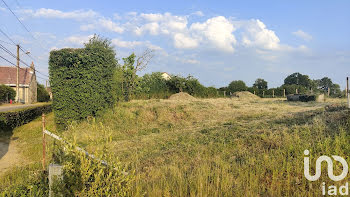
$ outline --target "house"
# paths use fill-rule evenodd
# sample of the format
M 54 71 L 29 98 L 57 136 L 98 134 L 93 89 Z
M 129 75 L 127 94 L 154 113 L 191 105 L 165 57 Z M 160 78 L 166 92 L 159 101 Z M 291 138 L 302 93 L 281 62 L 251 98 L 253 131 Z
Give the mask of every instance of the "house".
M 37 84 L 34 66 L 33 62 L 30 68 L 24 68 L 20 67 L 19 72 L 19 93 L 20 94 L 16 95 L 16 101 L 19 96 L 19 102 L 27 104 L 29 104 L 37 102 Z M 17 74 L 17 67 L 5 66 L 0 66 L 0 83 L 13 88 L 16 92 Z
M 166 72 L 162 72 L 161 74 L 163 79 L 168 80 L 172 79 L 171 78 L 171 76 Z

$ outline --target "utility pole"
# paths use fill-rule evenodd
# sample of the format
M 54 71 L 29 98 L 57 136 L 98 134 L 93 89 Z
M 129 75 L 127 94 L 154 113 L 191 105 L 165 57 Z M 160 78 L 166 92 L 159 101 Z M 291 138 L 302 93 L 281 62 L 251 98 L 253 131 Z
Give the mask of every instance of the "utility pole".
M 19 98 L 19 61 L 20 59 L 19 54 L 19 50 L 20 46 L 19 45 L 15 45 L 17 46 L 17 75 L 16 90 L 16 97 L 17 97 L 16 101 L 18 104 L 20 99 Z

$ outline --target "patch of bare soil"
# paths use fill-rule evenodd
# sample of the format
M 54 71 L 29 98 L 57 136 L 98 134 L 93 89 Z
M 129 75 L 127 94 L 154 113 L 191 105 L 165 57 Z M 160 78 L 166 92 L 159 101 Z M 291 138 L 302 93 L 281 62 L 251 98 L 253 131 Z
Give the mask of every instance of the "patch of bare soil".
M 16 142 L 14 141 L 10 141 L 9 139 L 5 139 L 0 137 L 0 175 L 6 171 L 10 168 L 19 164 L 21 160 L 20 155 L 16 147 Z

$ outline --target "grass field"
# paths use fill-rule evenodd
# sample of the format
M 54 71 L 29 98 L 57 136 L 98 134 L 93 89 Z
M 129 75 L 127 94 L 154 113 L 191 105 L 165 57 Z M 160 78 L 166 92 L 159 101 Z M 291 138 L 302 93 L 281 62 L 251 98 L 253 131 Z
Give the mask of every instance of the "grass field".
M 77 144 L 90 152 L 106 149 L 116 156 L 115 159 L 128 166 L 130 172 L 135 170 L 135 178 L 130 195 L 137 196 L 312 196 L 321 194 L 320 182 L 330 182 L 325 172 L 317 182 L 310 182 L 305 179 L 303 173 L 303 150 L 308 149 L 311 153 L 311 164 L 315 163 L 314 157 L 324 154 L 331 155 L 335 153 L 349 161 L 350 140 L 348 120 L 348 111 L 339 105 L 325 108 L 326 105 L 346 102 L 340 99 L 330 99 L 325 103 L 309 102 L 311 103 L 289 102 L 278 99 L 218 99 L 198 99 L 189 101 L 173 100 L 137 100 L 126 103 L 120 103 L 112 110 L 108 110 L 101 116 L 97 118 L 91 118 L 81 123 L 72 124 L 67 131 L 61 133 L 66 139 L 75 140 Z M 0 178 L 0 182 L 5 183 L 2 188 L 23 182 L 28 174 L 40 168 L 41 138 L 40 120 L 39 119 L 14 130 L 12 138 L 18 138 L 17 142 L 23 156 L 28 164 L 13 169 Z M 53 124 L 53 115 L 49 114 L 48 119 L 49 130 L 55 131 Z M 338 172 L 341 168 L 337 166 L 334 172 Z M 26 172 L 18 175 L 21 171 Z

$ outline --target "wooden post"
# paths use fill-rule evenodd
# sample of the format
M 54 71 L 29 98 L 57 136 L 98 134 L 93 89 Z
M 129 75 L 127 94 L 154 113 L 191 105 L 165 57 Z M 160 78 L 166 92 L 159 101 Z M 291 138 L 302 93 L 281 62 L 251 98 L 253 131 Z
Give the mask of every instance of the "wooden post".
M 286 97 L 286 90 L 284 89 L 283 93 L 283 97 Z
M 311 87 L 311 94 L 313 94 L 313 89 Z
M 349 90 L 349 77 L 347 77 L 347 81 L 346 84 L 347 82 L 346 87 L 346 91 L 348 106 L 349 109 L 350 107 L 350 103 Z
M 224 97 L 226 97 L 226 91 L 224 91 Z
M 263 96 L 264 98 L 265 91 L 263 91 Z
M 272 92 L 273 96 L 272 94 L 273 99 L 275 96 L 274 90 L 273 88 Z
M 296 89 L 296 94 L 298 94 L 298 89 Z
M 43 155 L 43 157 L 42 164 L 44 172 L 46 168 L 46 159 L 45 161 L 46 157 L 45 159 L 46 155 L 46 147 L 45 132 L 44 134 L 45 128 L 45 115 L 43 112 L 42 117 L 42 137 L 43 153 L 42 151 Z
M 254 94 L 255 96 L 256 92 L 254 89 Z

